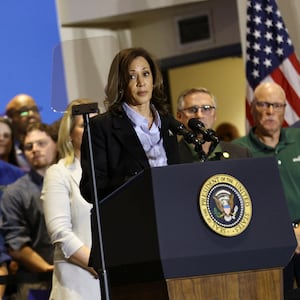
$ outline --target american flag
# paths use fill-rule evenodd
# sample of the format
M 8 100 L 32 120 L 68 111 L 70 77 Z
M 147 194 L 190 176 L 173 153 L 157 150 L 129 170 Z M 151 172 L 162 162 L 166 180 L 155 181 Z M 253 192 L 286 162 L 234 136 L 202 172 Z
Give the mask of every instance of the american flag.
M 285 90 L 287 102 L 284 126 L 288 126 L 298 120 L 300 115 L 300 64 L 295 53 L 294 48 L 275 0 L 247 0 L 247 41 L 246 50 L 247 54 L 246 61 L 247 90 L 246 113 L 247 121 L 249 126 L 253 125 L 253 121 L 250 110 L 250 105 L 253 95 L 253 91 L 258 84 L 263 81 L 273 81 L 279 84 Z

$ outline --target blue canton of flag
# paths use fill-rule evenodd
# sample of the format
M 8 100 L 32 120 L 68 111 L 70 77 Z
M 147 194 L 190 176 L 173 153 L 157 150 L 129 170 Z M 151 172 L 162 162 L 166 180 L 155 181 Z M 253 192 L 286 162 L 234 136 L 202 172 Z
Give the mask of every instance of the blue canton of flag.
M 258 84 L 263 81 L 274 81 L 283 87 L 286 93 L 287 99 L 287 106 L 284 126 L 290 125 L 299 119 L 300 113 L 300 79 L 299 81 L 300 65 L 295 53 L 294 48 L 275 0 L 247 0 L 247 38 L 246 51 L 247 55 L 246 60 L 246 73 L 248 86 L 247 89 L 247 97 L 246 108 L 247 120 L 251 126 L 253 122 L 250 111 L 250 105 L 253 95 L 253 91 Z

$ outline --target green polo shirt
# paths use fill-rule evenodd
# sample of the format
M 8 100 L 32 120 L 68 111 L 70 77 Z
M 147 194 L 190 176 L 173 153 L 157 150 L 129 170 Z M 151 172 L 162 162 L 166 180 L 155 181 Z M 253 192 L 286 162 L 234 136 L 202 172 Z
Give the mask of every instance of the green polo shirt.
M 217 157 L 216 153 L 223 153 L 222 148 L 220 144 L 218 144 L 213 151 L 209 156 L 207 159 L 208 160 L 220 160 Z M 192 143 L 187 143 L 188 147 L 191 149 L 191 153 L 193 157 L 194 162 L 198 162 L 199 160 L 199 156 L 197 152 L 195 150 L 195 145 L 191 144 Z
M 243 146 L 249 149 L 253 157 L 275 156 L 277 160 L 280 175 L 283 187 L 292 221 L 300 221 L 300 128 L 282 128 L 279 142 L 275 148 L 266 145 L 260 141 L 254 133 L 255 127 L 249 132 L 249 134 L 241 138 L 234 140 L 233 143 Z

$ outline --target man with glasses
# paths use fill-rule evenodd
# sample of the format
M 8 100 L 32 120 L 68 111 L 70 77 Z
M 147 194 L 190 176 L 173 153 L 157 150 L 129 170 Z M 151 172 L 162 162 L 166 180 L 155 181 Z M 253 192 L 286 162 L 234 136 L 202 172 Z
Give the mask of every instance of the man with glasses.
M 18 94 L 10 100 L 6 107 L 6 114 L 10 119 L 12 123 L 14 133 L 15 141 L 15 145 L 17 156 L 18 163 L 20 167 L 27 171 L 28 171 L 30 167 L 24 156 L 24 155 L 20 148 L 19 149 L 20 142 L 24 135 L 27 127 L 29 124 L 41 122 L 40 110 L 37 105 L 34 99 L 30 95 L 24 94 Z
M 293 276 L 295 274 L 298 286 L 300 285 L 300 257 L 298 257 L 300 250 L 300 179 L 300 130 L 297 128 L 282 128 L 286 106 L 286 96 L 284 90 L 277 84 L 273 82 L 264 82 L 256 87 L 251 105 L 251 111 L 254 122 L 254 126 L 247 135 L 234 141 L 233 143 L 247 147 L 254 157 L 274 156 L 276 157 L 281 178 L 289 210 L 298 242 L 298 246 L 293 260 L 285 270 L 285 289 L 291 289 L 293 285 Z
M 17 299 L 28 299 L 28 294 L 31 289 L 43 289 L 49 290 L 51 285 L 51 272 L 53 269 L 53 247 L 47 232 L 44 217 L 43 207 L 40 199 L 44 175 L 49 166 L 57 161 L 57 132 L 49 125 L 41 123 L 36 123 L 28 125 L 22 145 L 26 157 L 31 166 L 30 171 L 12 184 L 6 187 L 2 196 L 0 204 L 1 212 L 1 230 L 9 253 L 14 260 L 18 262 L 19 266 L 18 278 L 22 281 L 17 286 L 18 290 Z
M 181 122 L 188 130 L 189 128 L 188 123 L 190 119 L 195 118 L 202 122 L 206 129 L 211 130 L 213 127 L 216 120 L 217 111 L 216 100 L 213 94 L 205 88 L 192 88 L 182 92 L 178 97 L 177 108 L 177 120 Z M 247 149 L 221 140 L 220 143 L 216 145 L 211 141 L 205 141 L 202 145 L 202 150 L 207 160 L 235 159 L 249 157 L 250 155 Z M 198 149 L 195 149 L 195 146 L 187 143 L 183 138 L 179 142 L 180 159 L 182 163 L 186 163 L 195 162 L 200 160 Z M 203 138 L 200 132 L 199 137 L 199 141 Z

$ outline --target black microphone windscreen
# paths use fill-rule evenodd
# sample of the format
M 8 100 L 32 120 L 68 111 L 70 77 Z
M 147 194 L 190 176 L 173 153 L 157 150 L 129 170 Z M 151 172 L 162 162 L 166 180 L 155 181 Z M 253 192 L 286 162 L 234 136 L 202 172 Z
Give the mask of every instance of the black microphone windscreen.
M 198 119 L 197 118 L 193 118 L 188 121 L 188 126 L 193 130 L 200 127 L 200 128 L 202 127 L 203 128 L 205 127 L 203 123 Z

